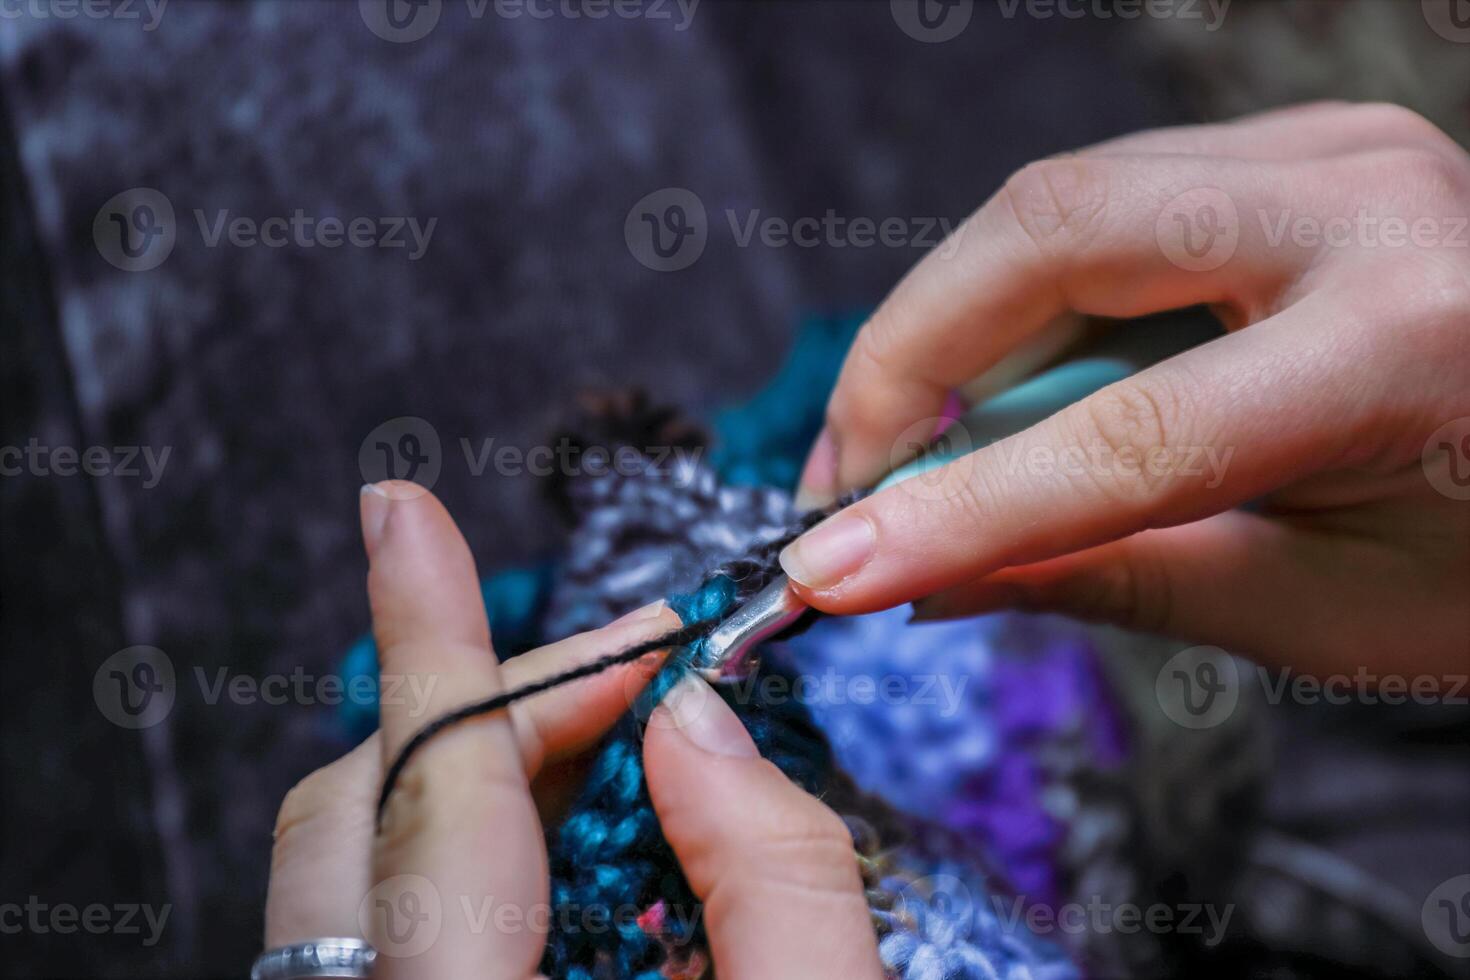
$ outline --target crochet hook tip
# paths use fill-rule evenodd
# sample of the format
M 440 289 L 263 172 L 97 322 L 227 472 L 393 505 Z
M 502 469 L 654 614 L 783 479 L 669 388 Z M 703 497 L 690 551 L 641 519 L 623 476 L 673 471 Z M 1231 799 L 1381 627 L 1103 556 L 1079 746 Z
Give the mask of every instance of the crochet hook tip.
M 745 674 L 755 646 L 792 625 L 808 608 L 791 589 L 789 579 L 782 573 L 737 609 L 709 635 L 705 642 L 704 653 L 698 668 L 705 679 L 714 682 Z

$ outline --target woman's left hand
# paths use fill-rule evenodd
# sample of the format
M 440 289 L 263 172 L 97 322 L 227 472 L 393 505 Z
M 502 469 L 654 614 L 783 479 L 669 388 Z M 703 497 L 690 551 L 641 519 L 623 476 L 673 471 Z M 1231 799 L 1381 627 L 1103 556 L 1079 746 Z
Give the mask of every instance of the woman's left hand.
M 361 518 L 370 565 L 368 584 L 382 676 L 381 730 L 340 760 L 307 777 L 286 796 L 278 819 L 266 916 L 266 949 L 323 938 L 366 936 L 379 951 L 374 978 L 525 978 L 537 975 L 552 911 L 541 814 L 578 781 L 577 759 L 625 712 L 658 663 L 645 662 L 616 667 L 514 704 L 507 710 L 460 723 L 427 743 L 404 770 L 375 834 L 375 807 L 385 768 L 419 727 L 450 710 L 660 635 L 681 625 L 677 615 L 659 602 L 607 626 L 497 663 L 469 549 L 443 505 L 419 486 L 390 483 L 363 489 Z M 763 759 L 733 711 L 692 675 L 652 714 L 643 751 L 650 792 L 663 829 L 703 909 L 709 945 L 721 976 L 881 976 L 876 945 L 849 836 L 839 818 Z M 577 915 L 614 916 L 625 909 L 582 910 Z

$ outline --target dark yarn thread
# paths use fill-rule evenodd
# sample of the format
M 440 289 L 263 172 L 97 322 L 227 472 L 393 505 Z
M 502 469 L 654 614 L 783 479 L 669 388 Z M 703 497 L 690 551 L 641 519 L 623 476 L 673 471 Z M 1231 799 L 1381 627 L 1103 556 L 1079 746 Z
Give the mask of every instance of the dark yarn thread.
M 706 619 L 668 632 L 658 637 L 603 656 L 562 672 L 463 706 L 432 721 L 415 733 L 401 748 L 387 772 L 377 805 L 377 821 L 380 827 L 384 810 L 394 788 L 411 757 L 427 742 L 442 731 L 463 721 L 495 712 L 525 698 L 585 677 L 594 675 L 619 664 L 628 663 L 661 649 L 684 647 L 709 635 L 719 623 L 719 619 Z

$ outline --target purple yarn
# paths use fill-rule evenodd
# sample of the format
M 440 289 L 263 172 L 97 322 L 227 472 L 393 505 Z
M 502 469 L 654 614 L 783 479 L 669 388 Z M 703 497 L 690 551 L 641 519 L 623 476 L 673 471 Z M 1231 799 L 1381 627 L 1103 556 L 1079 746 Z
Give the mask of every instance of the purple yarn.
M 945 623 L 909 624 L 906 609 L 825 622 L 789 642 L 789 657 L 799 670 L 818 678 L 834 671 L 840 682 L 816 685 L 812 712 L 831 739 L 840 764 L 863 786 L 920 817 L 936 818 L 990 858 L 1025 902 L 1054 905 L 1064 901 L 1068 872 L 1059 862 L 1068 831 L 1066 814 L 1053 814 L 1047 803 L 1056 793 L 1058 780 L 1048 769 L 1048 755 L 1059 745 L 1082 753 L 1089 767 L 1110 768 L 1122 763 L 1126 749 L 1123 723 L 1098 668 L 1096 653 L 1080 627 L 1064 620 L 1006 614 Z M 863 675 L 881 682 L 897 677 L 911 698 L 862 705 L 842 695 Z

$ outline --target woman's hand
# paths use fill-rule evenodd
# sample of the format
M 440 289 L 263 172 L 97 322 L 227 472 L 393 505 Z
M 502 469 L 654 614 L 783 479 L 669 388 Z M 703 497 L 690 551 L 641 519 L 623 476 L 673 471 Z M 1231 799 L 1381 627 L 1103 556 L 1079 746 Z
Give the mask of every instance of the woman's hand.
M 918 614 L 938 618 L 1014 605 L 1061 610 L 1223 645 L 1308 669 L 1422 667 L 1464 669 L 1470 623 L 1470 156 L 1440 131 L 1407 109 L 1327 103 L 1274 112 L 1228 124 L 1141 133 L 1026 167 L 901 282 L 859 334 L 828 405 L 827 424 L 803 472 L 801 498 L 816 505 L 849 488 L 871 485 L 899 460 L 898 438 L 977 376 L 1012 377 L 1056 347 L 1080 315 L 1125 318 L 1196 304 L 1211 304 L 1229 333 L 1106 388 L 1026 430 L 913 483 L 894 485 L 825 522 L 784 551 L 782 563 L 806 601 L 827 611 L 851 614 L 925 597 Z
M 547 862 L 539 807 L 552 806 L 559 793 L 552 774 L 576 781 L 576 761 L 628 707 L 657 664 L 621 666 L 517 703 L 504 712 L 462 723 L 436 737 L 412 758 L 388 804 L 381 830 L 374 834 L 374 807 L 385 767 L 415 730 L 448 710 L 678 628 L 678 616 L 658 603 L 607 626 L 496 664 L 470 550 L 438 500 L 414 486 L 387 484 L 364 489 L 361 518 L 370 564 L 368 585 L 383 677 L 403 683 L 382 685 L 381 730 L 348 755 L 303 780 L 284 800 L 278 821 L 266 918 L 266 948 L 323 938 L 365 936 L 379 949 L 375 978 L 527 978 L 537 974 L 549 918 Z M 649 787 L 663 829 L 703 906 L 711 948 L 721 976 L 763 978 L 778 975 L 880 977 L 876 946 L 850 837 L 838 817 L 764 761 L 734 713 L 701 681 L 690 676 L 651 716 L 643 749 Z M 629 910 L 576 909 L 574 915 L 608 920 Z

